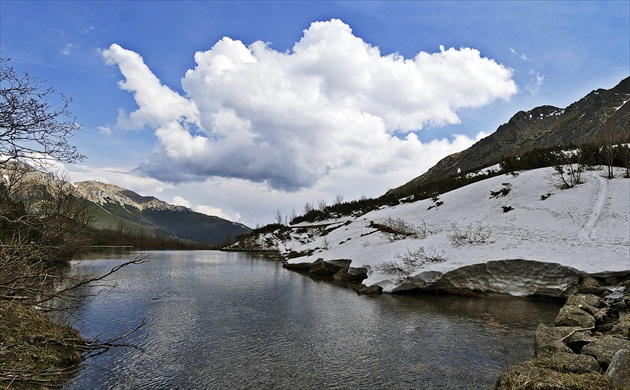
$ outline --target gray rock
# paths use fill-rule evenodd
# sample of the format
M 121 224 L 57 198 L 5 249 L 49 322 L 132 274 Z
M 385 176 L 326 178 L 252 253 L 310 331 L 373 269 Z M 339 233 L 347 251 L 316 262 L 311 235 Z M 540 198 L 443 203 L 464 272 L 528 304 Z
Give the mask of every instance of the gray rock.
M 602 297 L 607 295 L 611 293 L 611 290 L 601 286 L 599 282 L 595 279 L 587 276 L 583 278 L 582 282 L 578 290 L 579 293 L 586 294 L 591 294 L 596 295 Z
M 587 373 L 588 372 L 600 372 L 601 370 L 599 363 L 593 356 L 562 352 L 558 352 L 543 359 L 545 366 L 560 372 Z
M 348 268 L 351 264 L 352 261 L 348 259 L 337 259 L 335 260 L 328 260 L 327 263 L 332 264 L 341 268 Z
M 564 305 L 560 310 L 555 320 L 555 324 L 558 326 L 577 326 L 583 328 L 589 328 L 594 326 L 596 322 L 595 318 L 590 314 L 580 308 L 576 306 L 570 305 Z
M 336 273 L 332 278 L 336 281 L 361 282 L 363 280 L 368 276 L 363 274 L 357 273 L 350 273 L 350 268 L 348 267 L 344 267 Z
M 310 274 L 321 275 L 329 275 L 331 276 L 335 274 L 340 271 L 343 267 L 336 264 L 324 261 L 322 258 L 320 258 L 310 264 L 309 272 Z
M 566 336 L 570 334 L 573 330 L 578 328 L 572 327 L 549 327 L 541 323 L 538 326 L 535 332 L 535 356 L 540 357 L 549 356 L 559 352 L 570 353 L 573 351 L 568 346 L 561 341 Z
M 281 266 L 286 269 L 299 272 L 308 272 L 310 268 L 310 263 L 290 263 L 286 262 Z
M 362 267 L 349 267 L 348 272 L 348 274 L 355 276 L 358 278 L 364 279 L 367 278 L 367 269 Z
M 377 295 L 382 293 L 382 289 L 379 285 L 366 286 L 362 284 L 357 284 L 350 287 L 358 294 L 363 295 Z
M 595 357 L 603 369 L 607 369 L 610 364 L 613 357 L 618 350 L 625 349 L 630 350 L 630 340 L 611 336 L 605 336 L 600 339 L 598 339 L 588 344 L 582 348 L 581 353 Z
M 612 319 L 613 321 L 613 315 L 612 317 L 611 313 L 608 308 L 602 308 L 593 313 L 593 315 L 597 324 L 602 324 L 611 322 Z
M 578 306 L 582 305 L 586 305 L 591 306 L 597 308 L 601 308 L 606 306 L 605 301 L 600 297 L 596 295 L 590 294 L 575 294 L 568 297 L 566 303 L 568 305 Z
M 625 349 L 621 349 L 614 354 L 610 364 L 605 374 L 610 377 L 616 390 L 630 390 L 630 350 Z
M 622 336 L 627 338 L 630 337 L 630 314 L 627 314 L 623 317 L 622 317 L 618 323 L 612 327 L 612 332 L 618 334 L 622 335 Z
M 576 332 L 567 337 L 565 340 L 566 345 L 574 352 L 579 353 L 584 346 L 596 340 L 597 339 L 592 336 L 591 331 L 579 331 L 581 332 Z

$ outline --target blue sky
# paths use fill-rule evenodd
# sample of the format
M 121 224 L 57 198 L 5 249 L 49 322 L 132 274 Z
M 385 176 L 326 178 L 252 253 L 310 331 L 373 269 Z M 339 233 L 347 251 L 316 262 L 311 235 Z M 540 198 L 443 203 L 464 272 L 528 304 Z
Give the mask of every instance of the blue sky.
M 15 69 L 42 78 L 58 91 L 74 98 L 72 110 L 86 129 L 72 140 L 88 158 L 83 163 L 63 167 L 77 180 L 102 180 L 204 212 L 213 213 L 254 226 L 273 221 L 277 209 L 286 214 L 300 212 L 306 202 L 332 201 L 338 193 L 348 200 L 362 196 L 376 196 L 415 177 L 444 156 L 467 147 L 508 120 L 515 112 L 546 104 L 564 107 L 596 88 L 611 88 L 630 73 L 630 10 L 628 1 L 397 2 L 187 1 L 0 1 L 0 57 L 9 58 Z

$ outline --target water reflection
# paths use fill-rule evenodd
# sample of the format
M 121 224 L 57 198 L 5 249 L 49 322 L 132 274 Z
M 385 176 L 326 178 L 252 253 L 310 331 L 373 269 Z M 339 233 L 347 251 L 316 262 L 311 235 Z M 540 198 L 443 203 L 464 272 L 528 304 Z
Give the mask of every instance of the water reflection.
M 532 333 L 538 322 L 552 322 L 559 307 L 555 303 L 503 298 L 484 299 L 430 296 L 392 296 L 368 297 L 282 269 L 278 262 L 253 259 L 245 254 L 203 251 L 199 252 L 152 252 L 149 262 L 120 271 L 110 281 L 116 288 L 103 286 L 91 288 L 93 293 L 74 314 L 77 319 L 75 326 L 87 337 L 111 338 L 131 330 L 144 318 L 148 324 L 127 340 L 145 350 L 118 349 L 88 360 L 85 368 L 67 387 L 71 389 L 88 388 L 124 388 L 303 389 L 390 388 L 394 389 L 491 388 L 502 370 L 513 363 L 528 359 L 532 353 Z M 73 273 L 90 274 L 106 271 L 123 260 L 100 259 L 76 263 Z

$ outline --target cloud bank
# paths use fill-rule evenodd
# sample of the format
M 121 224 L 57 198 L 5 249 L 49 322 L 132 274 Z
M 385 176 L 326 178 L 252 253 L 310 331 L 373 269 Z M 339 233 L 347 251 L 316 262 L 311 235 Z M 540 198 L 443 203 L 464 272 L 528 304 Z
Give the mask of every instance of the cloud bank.
M 419 174 L 439 158 L 470 146 L 474 140 L 461 136 L 451 141 L 442 140 L 423 144 L 414 133 L 425 127 L 460 123 L 457 110 L 482 106 L 498 99 L 507 100 L 518 91 L 510 69 L 482 56 L 479 51 L 471 48 L 441 49 L 435 53 L 420 52 L 413 58 L 407 59 L 395 54 L 383 55 L 378 49 L 353 34 L 351 28 L 339 20 L 334 20 L 313 23 L 289 52 L 278 52 L 260 40 L 248 46 L 239 41 L 224 37 L 209 50 L 195 53 L 196 67 L 187 71 L 182 80 L 183 96 L 162 84 L 137 53 L 113 44 L 102 53 L 108 64 L 117 65 L 125 79 L 119 83 L 120 88 L 132 93 L 138 106 L 136 111 L 120 114 L 115 128 L 134 129 L 152 128 L 157 138 L 157 148 L 138 169 L 143 173 L 159 180 L 170 182 L 202 181 L 210 177 L 225 177 L 266 184 L 275 190 L 294 191 L 324 184 L 332 178 L 353 178 L 357 180 L 403 172 Z

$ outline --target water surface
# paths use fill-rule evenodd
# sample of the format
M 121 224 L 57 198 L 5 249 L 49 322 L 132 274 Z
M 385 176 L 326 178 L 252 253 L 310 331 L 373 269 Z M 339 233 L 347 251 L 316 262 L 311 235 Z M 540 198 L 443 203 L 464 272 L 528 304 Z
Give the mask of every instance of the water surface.
M 73 313 L 74 326 L 87 338 L 111 339 L 132 330 L 144 319 L 147 324 L 124 341 L 140 348 L 117 348 L 87 360 L 81 372 L 66 385 L 68 389 L 104 388 L 131 389 L 145 388 L 220 389 L 473 389 L 492 388 L 501 371 L 512 364 L 532 358 L 533 331 L 539 322 L 552 323 L 559 308 L 559 304 L 522 299 L 384 295 L 369 297 L 283 269 L 279 262 L 253 258 L 247 254 L 211 251 L 150 252 L 149 262 L 121 270 L 108 279 L 105 285 L 90 288 L 89 295 Z M 71 272 L 76 275 L 94 275 L 105 272 L 124 261 L 119 255 L 112 259 L 102 255 L 100 259 L 75 262 Z

